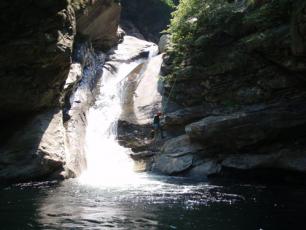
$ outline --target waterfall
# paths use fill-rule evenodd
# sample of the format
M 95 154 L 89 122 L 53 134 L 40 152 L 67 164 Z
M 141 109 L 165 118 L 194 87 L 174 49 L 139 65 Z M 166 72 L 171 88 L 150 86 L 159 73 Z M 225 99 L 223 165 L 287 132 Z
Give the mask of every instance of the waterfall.
M 129 156 L 130 150 L 119 145 L 116 140 L 117 134 L 117 122 L 120 117 L 122 110 L 122 97 L 124 93 L 123 87 L 128 75 L 142 63 L 146 62 L 148 58 L 157 54 L 158 49 L 156 45 L 133 37 L 126 36 L 123 43 L 118 46 L 109 57 L 110 60 L 105 64 L 103 74 L 98 85 L 99 89 L 99 94 L 94 105 L 90 109 L 87 118 L 88 124 L 86 132 L 86 146 L 87 170 L 81 175 L 80 180 L 82 183 L 99 186 L 120 185 L 128 183 L 133 183 L 136 177 L 133 171 L 133 163 Z M 146 53 L 146 59 L 142 56 Z

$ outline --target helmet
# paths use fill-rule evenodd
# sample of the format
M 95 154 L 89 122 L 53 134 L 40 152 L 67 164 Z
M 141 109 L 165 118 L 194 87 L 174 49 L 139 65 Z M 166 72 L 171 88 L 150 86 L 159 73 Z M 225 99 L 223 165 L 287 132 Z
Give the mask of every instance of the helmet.
M 160 112 L 159 112 L 155 115 L 160 116 L 163 114 Z

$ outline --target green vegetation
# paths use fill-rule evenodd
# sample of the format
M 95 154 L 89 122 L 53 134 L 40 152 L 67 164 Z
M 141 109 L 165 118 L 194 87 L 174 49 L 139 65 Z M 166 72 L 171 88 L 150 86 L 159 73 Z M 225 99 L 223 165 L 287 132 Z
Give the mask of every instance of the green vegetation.
M 232 9 L 230 6 L 230 4 L 223 0 L 181 0 L 181 1 L 176 11 L 172 14 L 173 18 L 172 18 L 170 26 L 167 32 L 171 34 L 172 44 L 173 51 L 175 52 L 175 63 L 178 64 L 185 60 L 188 55 L 192 52 L 194 46 L 198 46 L 206 40 L 208 35 L 202 36 L 201 35 L 205 34 L 205 30 L 217 25 L 221 22 L 225 20 L 228 15 Z
M 180 98 L 173 96 L 176 102 L 187 105 L 194 105 L 199 102 L 220 103 L 229 108 L 240 103 L 251 103 L 262 100 L 272 94 L 273 89 L 268 86 L 256 85 L 260 82 L 265 82 L 268 77 L 260 70 L 271 65 L 270 60 L 274 60 L 275 63 L 285 62 L 291 54 L 290 40 L 292 20 L 294 9 L 299 6 L 299 1 L 291 0 L 247 0 L 243 1 L 225 0 L 181 0 L 172 16 L 171 22 L 166 32 L 170 35 L 171 40 L 165 58 L 166 67 L 164 72 L 165 76 L 163 80 L 170 90 L 176 81 L 176 93 Z M 270 75 L 276 75 L 272 66 L 266 71 Z M 254 86 L 263 90 L 259 91 L 253 91 Z M 191 89 L 190 94 L 186 93 L 186 88 Z M 242 95 L 244 91 L 249 92 Z
M 241 37 L 255 33 L 259 30 L 267 30 L 272 27 L 286 23 L 290 17 L 289 12 L 292 4 L 292 0 L 272 0 L 268 2 L 260 0 L 248 0 L 245 2 L 236 3 L 230 0 L 181 0 L 177 10 L 173 13 L 170 25 L 167 31 L 171 36 L 171 47 L 168 52 L 172 58 L 173 70 L 172 74 L 191 64 L 199 64 L 203 66 L 210 66 L 221 61 L 216 59 L 214 64 L 210 58 L 216 55 L 219 46 L 222 46 L 222 43 L 230 43 L 234 41 L 238 41 Z
M 175 6 L 174 0 L 159 0 L 162 2 L 169 6 L 169 7 L 174 8 Z

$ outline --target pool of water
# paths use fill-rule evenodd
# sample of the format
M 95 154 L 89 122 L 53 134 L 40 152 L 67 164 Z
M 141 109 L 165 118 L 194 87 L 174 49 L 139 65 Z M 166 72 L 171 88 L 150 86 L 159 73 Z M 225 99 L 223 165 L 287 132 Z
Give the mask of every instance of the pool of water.
M 271 229 L 275 230 L 286 229 L 306 229 L 303 227 L 306 214 L 306 187 L 269 186 L 246 184 L 230 184 L 225 185 L 174 177 L 151 176 L 141 174 L 137 183 L 119 185 L 93 186 L 82 184 L 77 180 L 68 180 L 60 183 L 56 182 L 33 183 L 19 184 L 0 188 L 0 229 L 207 229 L 220 230 Z

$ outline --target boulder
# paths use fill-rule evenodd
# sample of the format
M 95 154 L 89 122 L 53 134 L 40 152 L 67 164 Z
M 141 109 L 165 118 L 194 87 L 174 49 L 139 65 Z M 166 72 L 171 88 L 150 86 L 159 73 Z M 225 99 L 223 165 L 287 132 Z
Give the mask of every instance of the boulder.
M 127 80 L 124 84 L 124 90 L 125 88 L 122 113 L 120 119 L 128 122 L 133 124 L 146 125 L 151 124 L 155 113 L 161 110 L 162 104 L 162 100 L 161 87 L 159 79 L 159 74 L 162 61 L 162 55 L 158 55 L 149 60 L 149 61 L 139 65 L 127 76 Z
M 58 110 L 51 110 L 38 115 L 31 120 L 24 128 L 16 133 L 5 146 L 1 147 L 0 152 L 0 181 L 4 182 L 7 181 L 25 181 L 50 178 L 53 174 L 57 179 L 74 175 L 67 171 L 65 173 L 65 144 L 64 140 L 65 131 L 63 125 L 62 112 Z
M 144 159 L 134 160 L 134 166 L 133 168 L 135 172 L 144 172 L 151 171 L 153 162 L 152 158 L 142 158 Z
M 202 146 L 196 143 L 191 143 L 189 138 L 186 134 L 178 137 L 167 140 L 161 148 L 161 153 L 154 157 L 154 161 L 153 170 L 169 175 L 181 173 L 185 171 L 190 168 L 193 164 L 194 158 L 194 154 L 198 154 L 203 149 Z
M 191 155 L 184 155 L 176 157 L 170 156 L 172 155 L 167 155 L 163 154 L 156 157 L 155 157 L 154 161 L 153 168 L 152 170 L 158 172 L 168 175 L 173 175 L 184 172 L 185 171 L 191 167 L 193 162 L 193 156 Z
M 233 151 L 253 146 L 258 146 L 265 143 L 269 143 L 283 139 L 287 139 L 304 135 L 303 133 L 306 123 L 306 111 L 304 102 L 293 102 L 290 104 L 279 106 L 271 106 L 264 109 L 244 112 L 240 112 L 228 115 L 220 116 L 210 116 L 199 121 L 186 126 L 185 130 L 188 136 L 193 140 L 199 141 L 207 147 L 231 150 Z
M 304 149 L 295 150 L 289 149 L 284 149 L 277 152 L 270 154 L 241 154 L 228 156 L 221 162 L 222 166 L 230 168 L 246 170 L 262 168 L 270 168 L 295 171 L 306 173 L 306 153 Z
M 204 178 L 210 175 L 217 174 L 221 172 L 222 166 L 215 160 L 205 160 L 204 163 L 202 163 L 191 168 L 186 174 L 186 176 L 197 178 Z
M 164 145 L 162 146 L 161 151 L 163 154 L 170 155 L 173 157 L 180 156 L 188 154 L 193 154 L 198 152 L 202 150 L 203 148 L 200 144 L 191 142 L 189 136 L 185 135 L 183 135 L 178 137 L 170 139 L 171 140 L 166 141 Z

